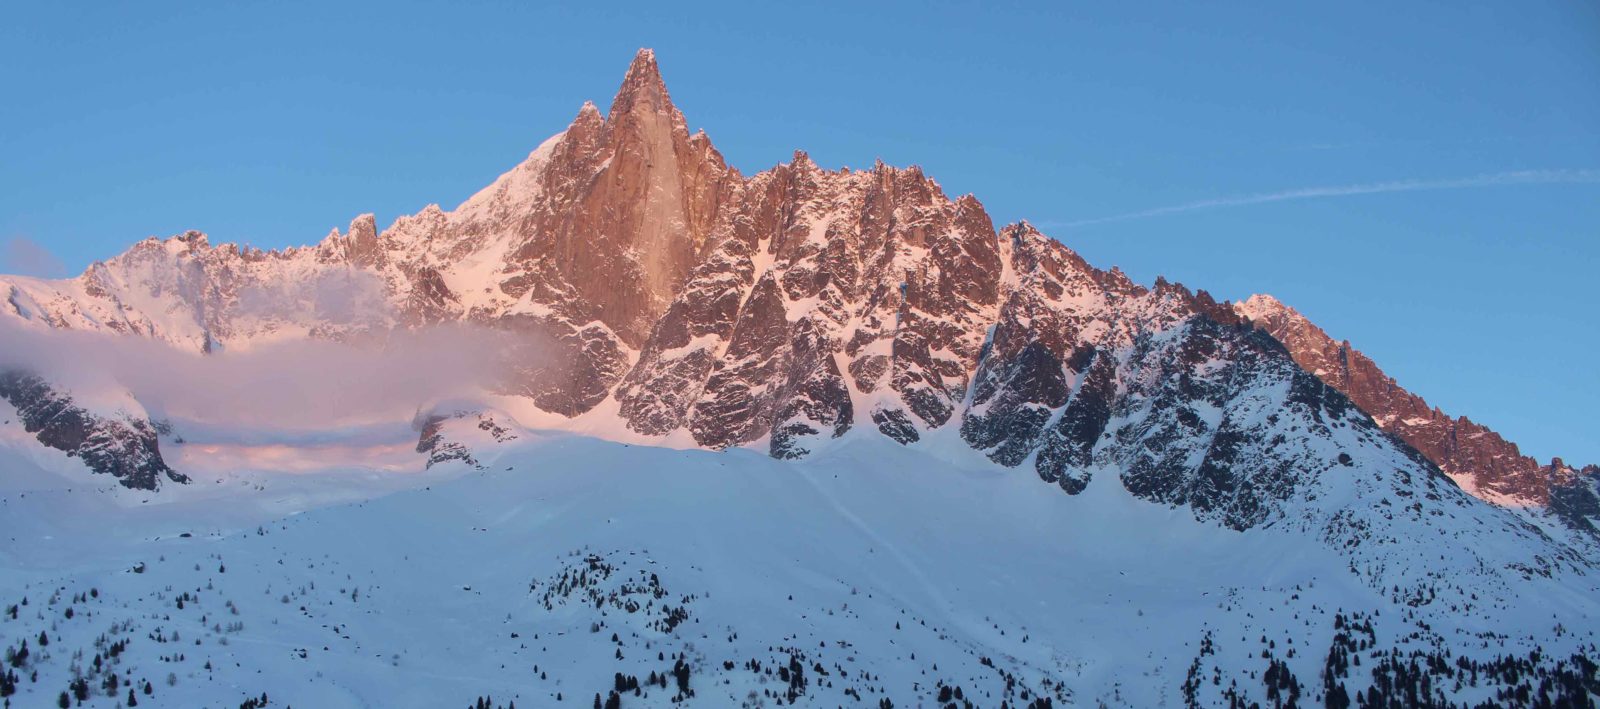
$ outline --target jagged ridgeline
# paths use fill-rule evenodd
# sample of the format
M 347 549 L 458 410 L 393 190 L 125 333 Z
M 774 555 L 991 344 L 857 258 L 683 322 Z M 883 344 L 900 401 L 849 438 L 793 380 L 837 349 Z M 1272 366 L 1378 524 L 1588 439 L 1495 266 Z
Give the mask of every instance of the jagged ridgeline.
M 805 155 L 749 177 L 727 164 L 704 133 L 690 133 L 648 49 L 636 55 L 608 111 L 585 103 L 569 126 L 453 211 L 431 206 L 381 229 L 369 214 L 312 246 L 270 251 L 210 243 L 201 233 L 147 240 L 69 280 L 0 277 L 6 326 L 149 339 L 208 359 L 283 341 L 380 342 L 398 333 L 465 324 L 499 334 L 495 390 L 578 432 L 664 446 L 640 449 L 583 438 L 552 445 L 506 413 L 442 403 L 415 411 L 417 465 L 440 484 L 350 507 L 327 507 L 217 540 L 150 535 L 165 550 L 93 585 L 47 593 L 50 616 L 12 600 L 2 695 L 39 667 L 65 703 L 96 684 L 131 706 L 231 671 L 187 655 L 273 652 L 264 665 L 287 678 L 342 652 L 337 642 L 273 644 L 209 614 L 240 614 L 229 588 L 272 630 L 304 621 L 351 643 L 350 625 L 402 646 L 373 612 L 330 615 L 379 598 L 423 624 L 438 620 L 436 599 L 491 630 L 467 643 L 518 665 L 517 692 L 539 678 L 546 701 L 620 706 L 714 698 L 736 682 L 750 702 L 1038 706 L 1160 697 L 1193 705 L 1358 706 L 1592 705 L 1600 469 L 1537 464 L 1479 425 L 1434 410 L 1286 306 L 1264 296 L 1234 305 L 1164 279 L 1147 285 L 1096 267 L 1025 222 L 997 227 L 975 196 L 951 197 L 918 168 L 822 169 Z M 188 481 L 160 453 L 180 436 L 129 396 L 91 396 L 38 365 L 0 375 L 0 391 L 27 435 L 138 491 Z M 131 638 L 132 656 L 185 671 L 133 685 L 115 669 Z M 86 619 L 132 603 L 162 609 L 113 626 Z M 433 563 L 409 581 L 436 592 L 412 597 L 393 579 L 411 569 L 412 553 Z M 490 676 L 473 706 L 509 706 L 505 684 Z M 373 672 L 402 664 L 361 647 L 347 654 Z M 1138 676 L 1099 663 L 1102 648 L 1116 663 L 1163 662 Z M 493 563 L 463 564 L 457 550 L 497 548 Z M 642 529 L 662 538 L 661 559 L 634 547 Z M 755 449 L 780 460 L 665 448 Z M 445 568 L 483 581 L 434 588 Z M 559 683 L 608 662 L 600 681 Z M 550 563 L 549 538 L 579 549 Z M 233 683 L 252 706 L 268 706 L 267 695 Z M 954 557 L 985 572 L 931 568 Z M 603 553 L 584 546 L 609 533 L 618 544 Z M 1161 651 L 1122 646 L 1127 634 Z M 1171 596 L 1192 583 L 1203 599 Z M 159 497 L 113 489 L 143 504 Z M 468 676 L 494 675 L 487 659 Z
M 140 335 L 204 353 L 294 337 L 361 340 L 398 328 L 465 322 L 509 332 L 503 389 L 561 417 L 606 417 L 635 435 L 687 438 L 704 447 L 761 446 L 777 457 L 799 457 L 854 429 L 873 430 L 908 445 L 945 428 L 1005 466 L 1028 466 L 1069 493 L 1080 491 L 1097 469 L 1117 470 L 1141 495 L 1215 510 L 1241 528 L 1270 516 L 1270 500 L 1329 461 L 1370 456 L 1322 420 L 1324 405 L 1343 417 L 1347 394 L 1399 440 L 1380 437 L 1377 446 L 1411 447 L 1489 501 L 1551 509 L 1570 526 L 1595 534 L 1600 468 L 1539 467 L 1502 440 L 1429 410 L 1356 354 L 1352 367 L 1326 366 L 1332 340 L 1269 297 L 1233 306 L 1164 280 L 1145 288 L 1117 271 L 1097 268 L 1024 222 L 997 230 L 975 196 L 952 198 L 918 168 L 821 169 L 799 151 L 791 162 L 748 177 L 728 165 L 703 132 L 690 133 L 648 49 L 636 55 L 607 114 L 587 102 L 570 125 L 486 188 L 449 212 L 433 205 L 380 231 L 370 214 L 313 246 L 274 252 L 210 243 L 201 233 L 145 241 L 67 281 L 3 278 L 7 315 L 33 325 Z M 1324 433 L 1328 449 L 1287 458 L 1279 441 Z M 559 350 L 552 356 L 516 352 L 517 333 Z M 1288 352 L 1253 333 L 1251 322 L 1291 345 Z M 160 475 L 122 476 L 126 484 L 151 488 Z M 1349 426 L 1371 427 L 1357 411 Z M 1299 366 L 1336 391 L 1323 391 Z

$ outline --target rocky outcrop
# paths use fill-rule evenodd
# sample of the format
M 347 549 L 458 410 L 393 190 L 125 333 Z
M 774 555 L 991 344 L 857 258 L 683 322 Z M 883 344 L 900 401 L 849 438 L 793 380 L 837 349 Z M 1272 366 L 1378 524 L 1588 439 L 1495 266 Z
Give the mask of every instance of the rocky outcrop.
M 1136 309 L 1150 293 L 1116 271 L 1104 272 L 1093 268 L 1074 252 L 1025 223 L 1002 229 L 1001 238 L 1010 255 L 1005 297 L 974 375 L 974 384 L 961 429 L 963 438 L 1001 464 L 1018 465 L 1042 442 L 1052 421 L 1061 426 L 1057 413 L 1078 392 L 1101 347 L 1108 353 L 1131 344 Z M 1054 469 L 1065 444 L 1054 441 L 1040 472 L 1048 481 L 1060 479 L 1060 471 Z M 1076 420 L 1094 407 L 1092 393 L 1079 400 L 1071 417 Z M 1101 369 L 1117 367 L 1109 358 L 1100 358 Z M 1108 373 L 1102 370 L 1098 386 L 1106 386 Z
M 618 423 L 640 436 L 689 438 L 703 447 L 761 446 L 776 457 L 802 456 L 851 431 L 872 431 L 908 445 L 947 430 L 1004 467 L 1029 466 L 1040 478 L 1074 495 L 1108 473 L 1136 495 L 1241 529 L 1280 520 L 1298 492 L 1381 464 L 1405 472 L 1408 495 L 1437 494 L 1438 466 L 1491 499 L 1526 500 L 1592 518 L 1592 474 L 1532 466 L 1509 444 L 1468 421 L 1449 419 L 1394 384 L 1366 359 L 1287 310 L 1260 298 L 1235 306 L 1162 279 L 1145 288 L 1115 269 L 1101 270 L 1024 222 L 997 229 L 976 197 L 952 198 L 917 167 L 825 170 L 800 151 L 787 163 L 748 177 L 728 166 L 703 133 L 692 133 L 663 84 L 653 52 L 636 55 L 607 114 L 587 102 L 568 126 L 489 186 L 449 212 L 433 205 L 380 231 L 369 214 L 311 247 L 266 251 L 210 243 L 198 233 L 144 242 L 70 280 L 0 279 L 7 297 L 0 312 L 37 326 L 131 333 L 210 353 L 293 336 L 353 340 L 451 321 L 503 331 L 501 390 L 569 418 L 615 407 Z M 422 420 L 419 450 L 434 460 L 471 457 L 439 436 L 442 421 Z
M 419 434 L 416 451 L 426 456 L 425 468 L 451 461 L 457 461 L 479 470 L 485 469 L 474 453 L 474 446 L 491 446 L 515 440 L 519 437 L 508 427 L 502 424 L 492 412 L 458 410 L 450 412 L 419 412 L 412 422 L 413 427 Z
M 1569 526 L 1600 538 L 1600 466 L 1590 465 L 1579 468 L 1569 466 L 1557 457 L 1544 470 L 1550 480 L 1548 509 Z
M 0 374 L 0 396 L 15 408 L 25 431 L 34 435 L 41 444 L 81 459 L 92 472 L 113 476 L 123 487 L 156 491 L 163 479 L 178 483 L 187 483 L 188 478 L 167 466 L 160 453 L 156 427 L 143 418 L 125 414 L 120 416 L 97 415 L 76 404 L 70 394 L 58 391 L 38 376 L 12 370 Z
M 1521 453 L 1516 444 L 1466 417 L 1452 417 L 1407 390 L 1347 341 L 1336 341 L 1294 309 L 1267 295 L 1256 295 L 1235 306 L 1241 316 L 1246 317 L 1284 343 L 1298 364 L 1341 392 L 1374 417 L 1378 424 L 1407 442 L 1468 489 L 1487 500 L 1503 504 L 1570 509 L 1582 508 L 1574 496 L 1582 497 L 1581 475 L 1558 460 L 1546 466 Z M 1572 523 L 1582 525 L 1582 519 L 1572 518 Z
M 794 455 L 806 450 L 803 438 L 840 436 L 850 426 L 859 402 L 874 420 L 898 420 L 904 436 L 916 436 L 913 416 L 923 428 L 943 425 L 958 408 L 998 295 L 1002 266 L 994 230 L 976 199 L 951 200 L 917 169 L 899 170 L 880 165 L 866 172 L 820 170 L 801 152 L 793 162 L 751 179 L 729 228 L 655 328 L 617 396 L 629 428 L 652 435 L 686 427 L 703 446 L 724 447 L 769 438 L 774 455 Z
M 460 461 L 466 465 L 474 467 L 480 467 L 465 444 L 458 441 L 446 440 L 444 436 L 444 425 L 451 417 L 439 415 L 431 415 L 419 421 L 419 439 L 415 451 L 426 456 L 425 468 L 431 468 L 437 464 L 452 461 Z

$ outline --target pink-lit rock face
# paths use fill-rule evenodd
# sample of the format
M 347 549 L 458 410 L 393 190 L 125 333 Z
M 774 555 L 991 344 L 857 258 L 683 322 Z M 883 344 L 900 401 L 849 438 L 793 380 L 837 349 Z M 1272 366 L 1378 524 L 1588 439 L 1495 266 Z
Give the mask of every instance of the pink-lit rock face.
M 909 444 L 946 429 L 1002 466 L 1031 466 L 1042 479 L 1076 495 L 1099 470 L 1115 471 L 1137 495 L 1191 507 L 1241 529 L 1273 518 L 1275 503 L 1307 478 L 1363 458 L 1363 446 L 1396 447 L 1426 476 L 1434 463 L 1476 494 L 1500 504 L 1552 505 L 1552 480 L 1592 481 L 1583 471 L 1535 464 L 1498 436 L 1465 419 L 1451 420 L 1396 385 L 1367 359 L 1269 298 L 1231 306 L 1162 279 L 1147 289 L 1115 270 L 1102 271 L 1024 222 L 997 229 L 976 197 L 952 198 L 917 167 L 825 170 L 798 151 L 790 162 L 748 177 L 727 165 L 704 133 L 691 133 L 663 83 L 655 55 L 644 49 L 633 60 L 607 114 L 586 102 L 570 125 L 480 192 L 449 212 L 433 205 L 380 231 L 367 214 L 313 246 L 271 252 L 210 243 L 201 233 L 145 241 L 67 281 L 1 278 L 6 314 L 35 326 L 139 335 L 200 352 L 237 351 L 297 338 L 376 343 L 396 331 L 460 322 L 501 332 L 495 388 L 560 417 L 604 414 L 632 435 L 668 438 L 710 448 L 759 445 L 776 457 L 798 457 L 857 428 Z M 1561 498 L 1566 507 L 1586 510 L 1585 485 L 1571 483 Z
M 1407 442 L 1473 494 L 1497 504 L 1565 508 L 1571 521 L 1593 531 L 1593 524 L 1587 519 L 1596 513 L 1577 511 L 1600 507 L 1593 491 L 1600 474 L 1596 467 L 1574 468 L 1557 459 L 1546 466 L 1522 454 L 1515 443 L 1464 416 L 1452 417 L 1403 387 L 1347 341 L 1337 341 L 1292 308 L 1267 295 L 1257 295 L 1234 306 L 1239 314 L 1265 329 L 1286 346 L 1297 363 L 1343 393 L 1374 418 L 1379 425 Z

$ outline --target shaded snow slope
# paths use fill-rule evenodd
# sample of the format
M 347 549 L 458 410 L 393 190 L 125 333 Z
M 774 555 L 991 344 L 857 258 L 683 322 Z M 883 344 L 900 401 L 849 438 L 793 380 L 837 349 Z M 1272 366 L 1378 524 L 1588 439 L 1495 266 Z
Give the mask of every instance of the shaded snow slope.
M 1594 583 L 1584 571 L 1558 566 L 1549 575 L 1518 573 L 1522 548 L 1496 542 L 1505 512 L 1474 502 L 1417 528 L 1444 531 L 1430 578 L 1372 567 L 1402 549 L 1349 550 L 1311 530 L 1261 528 L 1238 532 L 1198 521 L 1186 510 L 1134 499 L 1112 476 L 1095 477 L 1080 495 L 1040 495 L 1037 477 L 983 460 L 904 448 L 880 436 L 857 436 L 814 458 L 784 463 L 750 451 L 711 452 L 632 446 L 563 434 L 520 431 L 520 437 L 476 448 L 477 468 L 453 460 L 412 475 L 364 476 L 354 469 L 317 476 L 229 476 L 157 495 L 110 487 L 86 489 L 60 461 L 27 462 L 8 450 L 0 529 L 4 544 L 0 607 L 29 602 L 0 621 L 0 644 L 33 646 L 16 699 L 29 706 L 52 701 L 79 669 L 100 696 L 106 673 L 152 686 L 155 705 L 234 704 L 267 691 L 276 706 L 431 706 L 469 703 L 482 694 L 523 706 L 588 706 L 623 674 L 645 684 L 622 705 L 665 705 L 682 693 L 672 672 L 681 656 L 695 705 L 720 706 L 776 694 L 818 706 L 890 698 L 897 707 L 934 703 L 945 684 L 980 706 L 1021 705 L 1048 695 L 1058 704 L 1179 704 L 1193 676 L 1197 702 L 1220 703 L 1225 692 L 1266 703 L 1265 671 L 1283 662 L 1304 702 L 1319 699 L 1336 624 L 1358 617 L 1374 628 L 1359 665 L 1337 679 L 1347 693 L 1365 690 L 1391 648 L 1487 660 L 1539 648 L 1545 672 L 1593 639 Z M 1504 685 L 1484 674 L 1475 688 L 1436 678 L 1433 689 L 1457 700 L 1491 700 Z M 650 673 L 667 675 L 666 687 L 646 685 Z M 472 418 L 446 425 L 480 431 Z M 1471 588 L 1470 602 L 1445 587 Z
M 0 277 L 0 611 L 0 640 L 12 650 L 0 687 L 38 705 L 63 692 L 137 693 L 158 704 L 237 704 L 268 691 L 275 706 L 437 705 L 489 696 L 531 707 L 625 693 L 627 704 L 881 703 L 950 705 L 1312 703 L 1524 703 L 1592 694 L 1599 476 L 1569 469 L 1543 499 L 1562 519 L 1484 503 L 1363 407 L 1360 394 L 1296 351 L 1296 338 L 1252 324 L 1256 313 L 1160 278 L 1148 287 L 1094 266 L 1024 222 L 997 229 L 975 197 L 951 197 L 918 167 L 824 170 L 804 155 L 748 178 L 728 167 L 703 133 L 690 134 L 648 50 L 637 55 L 607 115 L 587 103 L 568 127 L 454 211 L 431 206 L 380 231 L 369 214 L 314 246 L 269 252 L 211 243 L 200 233 L 144 242 L 68 281 Z
M 726 164 L 704 133 L 692 133 L 663 82 L 654 52 L 637 53 L 605 115 L 592 102 L 517 165 L 451 211 L 432 205 L 381 229 L 369 214 L 313 245 L 272 252 L 211 242 L 200 233 L 144 241 L 68 280 L 0 277 L 0 321 L 31 329 L 103 332 L 154 340 L 191 353 L 239 354 L 307 340 L 389 344 L 398 334 L 452 323 L 497 332 L 491 388 L 590 433 L 669 446 L 758 447 L 785 459 L 815 453 L 852 430 L 869 429 L 905 444 L 956 425 L 967 442 L 1004 466 L 1028 465 L 1072 494 L 1097 464 L 1132 464 L 1137 446 L 1190 450 L 1160 462 L 1162 478 L 1138 488 L 1164 500 L 1196 476 L 1255 477 L 1248 491 L 1221 490 L 1241 507 L 1272 505 L 1251 492 L 1284 487 L 1312 463 L 1276 456 L 1269 471 L 1233 469 L 1227 459 L 1274 457 L 1265 451 L 1231 452 L 1227 438 L 1296 434 L 1321 422 L 1295 419 L 1245 432 L 1225 412 L 1254 393 L 1223 380 L 1195 392 L 1182 380 L 1139 382 L 1152 369 L 1208 377 L 1192 363 L 1143 362 L 1138 347 L 1204 320 L 1230 327 L 1248 315 L 1290 346 L 1287 353 L 1235 347 L 1210 366 L 1234 380 L 1263 380 L 1290 359 L 1327 381 L 1479 496 L 1497 503 L 1551 504 L 1545 478 L 1568 481 L 1559 504 L 1571 524 L 1591 530 L 1593 472 L 1522 475 L 1504 485 L 1467 470 L 1517 458 L 1468 445 L 1455 429 L 1431 424 L 1421 436 L 1355 379 L 1335 375 L 1326 335 L 1266 298 L 1234 306 L 1162 279 L 1147 288 L 1114 269 L 1101 270 L 1024 222 L 997 229 L 975 196 L 950 196 L 918 167 L 825 170 L 804 154 L 748 178 Z M 447 380 L 465 367 L 416 367 L 413 381 Z M 91 393 L 34 371 L 80 401 Z M 1166 402 L 1153 418 L 1141 410 L 1150 399 Z M 1249 372 L 1234 355 L 1260 363 Z

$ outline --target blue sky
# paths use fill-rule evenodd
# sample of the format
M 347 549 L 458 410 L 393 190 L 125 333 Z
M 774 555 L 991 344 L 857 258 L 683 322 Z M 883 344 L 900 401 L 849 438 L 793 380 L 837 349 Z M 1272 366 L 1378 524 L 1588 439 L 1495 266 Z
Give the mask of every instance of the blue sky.
M 586 98 L 605 107 L 635 49 L 654 46 L 676 103 L 742 171 L 760 171 L 804 148 L 821 165 L 920 164 L 953 194 L 976 193 L 1000 223 L 1027 218 L 1103 267 L 1118 265 L 1145 283 L 1160 274 L 1232 299 L 1269 291 L 1371 355 L 1402 383 L 1448 411 L 1488 423 L 1538 457 L 1600 462 L 1600 297 L 1600 5 L 1558 1 L 1527 3 L 1130 3 L 797 5 L 538 6 L 532 3 L 10 3 L 0 15 L 0 269 L 71 274 L 143 237 L 200 228 L 217 240 L 271 247 L 313 242 L 360 212 L 377 212 L 381 224 L 434 202 L 452 207 L 566 125 Z

